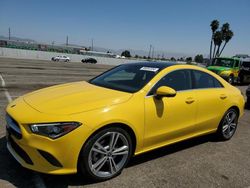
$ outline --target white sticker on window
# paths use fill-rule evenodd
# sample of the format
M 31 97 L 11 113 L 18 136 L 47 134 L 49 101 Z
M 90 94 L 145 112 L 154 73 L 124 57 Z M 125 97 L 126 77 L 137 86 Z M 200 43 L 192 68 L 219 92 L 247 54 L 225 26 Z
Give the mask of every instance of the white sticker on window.
M 160 69 L 159 68 L 149 67 L 144 67 L 140 68 L 140 70 L 149 71 L 156 72 Z

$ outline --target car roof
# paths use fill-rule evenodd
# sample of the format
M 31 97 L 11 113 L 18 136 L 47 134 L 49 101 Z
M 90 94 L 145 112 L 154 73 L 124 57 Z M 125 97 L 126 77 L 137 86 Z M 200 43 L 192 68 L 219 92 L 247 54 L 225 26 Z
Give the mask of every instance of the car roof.
M 128 66 L 132 66 L 135 65 L 133 66 L 141 65 L 139 66 L 153 67 L 161 69 L 161 70 L 170 66 L 177 65 L 179 64 L 175 62 L 157 62 L 152 61 L 148 62 L 143 62 L 129 63 L 123 64 Z

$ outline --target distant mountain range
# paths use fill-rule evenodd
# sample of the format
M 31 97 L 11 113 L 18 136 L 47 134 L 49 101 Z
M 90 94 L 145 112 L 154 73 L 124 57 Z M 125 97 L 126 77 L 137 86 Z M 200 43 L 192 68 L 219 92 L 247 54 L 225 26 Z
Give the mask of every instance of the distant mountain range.
M 141 56 L 145 56 L 147 57 L 149 52 L 144 50 L 128 49 L 118 49 L 118 50 L 106 48 L 102 47 L 94 46 L 94 50 L 100 52 L 106 52 L 108 51 L 113 53 L 116 54 L 120 55 L 124 50 L 126 50 L 130 51 L 131 55 L 133 56 L 137 55 Z M 155 51 L 154 53 L 154 57 L 160 57 L 169 58 L 173 57 L 178 58 L 185 57 L 183 58 L 190 56 L 194 56 L 194 54 L 189 54 L 174 52 L 159 51 Z M 12 35 L 11 40 L 23 42 L 28 43 L 40 43 L 35 40 L 27 38 L 22 38 L 13 36 Z M 83 45 L 73 44 L 67 44 L 70 46 L 80 47 L 84 47 Z M 0 36 L 0 40 L 8 40 L 8 37 L 2 36 Z M 67 45 L 65 44 L 61 44 L 62 46 Z
M 11 40 L 16 41 L 24 42 L 31 43 L 38 43 L 36 41 L 32 39 L 24 38 L 16 37 L 12 36 L 11 39 Z M 0 40 L 8 40 L 9 38 L 4 36 L 0 36 Z

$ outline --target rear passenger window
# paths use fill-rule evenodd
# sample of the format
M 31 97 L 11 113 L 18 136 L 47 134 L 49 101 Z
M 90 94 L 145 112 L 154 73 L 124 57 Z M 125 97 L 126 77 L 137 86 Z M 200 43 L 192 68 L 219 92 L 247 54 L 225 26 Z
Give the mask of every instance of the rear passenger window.
M 193 71 L 194 77 L 194 87 L 195 89 L 204 88 L 219 88 L 223 87 L 222 85 L 217 79 L 210 75 L 204 72 L 198 71 Z

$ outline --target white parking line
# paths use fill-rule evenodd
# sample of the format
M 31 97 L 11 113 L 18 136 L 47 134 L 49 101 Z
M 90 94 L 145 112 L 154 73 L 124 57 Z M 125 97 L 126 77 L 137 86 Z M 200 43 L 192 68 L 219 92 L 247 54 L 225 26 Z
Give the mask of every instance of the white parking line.
M 42 179 L 38 173 L 34 173 L 33 179 L 35 186 L 35 187 L 40 188 L 46 188 L 44 181 Z M 0 73 L 1 85 L 1 86 L 9 103 L 12 101 L 12 98 L 8 91 L 7 87 L 6 89 L 6 84 L 4 79 L 2 75 Z
M 0 76 L 2 88 L 9 103 L 12 101 L 12 98 L 9 93 L 6 87 L 5 81 L 4 80 L 1 74 L 0 75 Z

